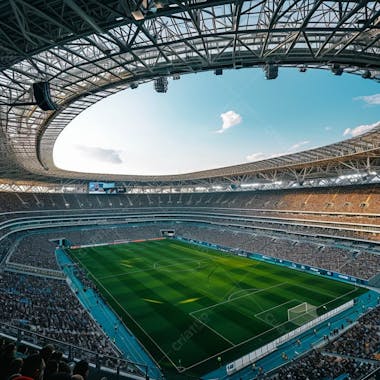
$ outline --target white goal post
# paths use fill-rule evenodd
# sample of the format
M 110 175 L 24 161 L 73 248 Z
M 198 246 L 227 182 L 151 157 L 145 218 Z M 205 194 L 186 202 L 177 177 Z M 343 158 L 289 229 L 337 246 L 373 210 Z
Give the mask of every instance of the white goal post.
M 308 321 L 317 317 L 317 307 L 313 305 L 306 302 L 303 302 L 303 303 L 288 309 L 288 321 L 298 321 L 297 325 L 298 324 L 302 324 Z

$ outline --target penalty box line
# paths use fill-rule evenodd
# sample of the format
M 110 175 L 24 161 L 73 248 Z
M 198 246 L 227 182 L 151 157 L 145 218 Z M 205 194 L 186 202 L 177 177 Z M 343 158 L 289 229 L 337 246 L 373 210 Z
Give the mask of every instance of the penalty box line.
M 219 336 L 224 340 L 229 343 L 232 347 L 231 348 L 235 347 L 236 345 L 231 341 L 225 337 L 217 331 L 211 327 L 207 324 L 205 323 L 195 316 L 191 315 L 191 313 L 189 313 L 190 316 L 200 323 L 213 332 Z
M 250 295 L 265 291 L 265 290 L 281 286 L 288 283 L 285 282 L 280 284 L 263 289 L 252 292 L 248 294 L 224 301 L 221 302 L 206 308 L 199 309 L 195 311 L 189 313 L 190 316 L 200 323 L 206 327 L 211 331 L 219 336 L 224 340 L 229 343 L 232 347 L 230 348 L 234 348 L 238 345 L 240 345 L 233 342 L 217 331 L 206 323 L 199 319 L 195 314 L 201 311 L 209 310 L 211 308 L 217 307 L 217 306 L 228 303 L 241 298 L 246 297 Z M 257 314 L 261 314 L 271 310 L 282 305 L 283 304 L 281 304 L 266 310 L 265 310 Z M 285 304 L 293 301 L 295 300 L 290 300 L 286 302 L 285 303 Z M 257 318 L 262 320 L 260 317 Z
M 220 302 L 207 307 L 196 310 L 189 313 L 193 318 L 193 314 L 195 314 L 199 312 L 208 310 L 217 307 L 221 305 L 227 304 L 236 300 L 253 295 L 258 293 L 267 291 L 267 290 L 289 284 L 286 282 L 284 282 L 279 284 L 265 288 L 266 289 L 260 289 L 241 296 L 223 301 Z
M 297 299 L 292 299 L 277 305 L 261 312 L 254 315 L 257 318 L 261 320 L 265 323 L 271 325 L 272 327 L 276 327 L 276 325 L 274 325 L 271 323 L 270 323 L 264 319 L 259 315 L 264 314 L 270 311 L 278 308 L 285 305 L 290 303 L 294 301 L 299 302 L 299 304 L 303 303 Z

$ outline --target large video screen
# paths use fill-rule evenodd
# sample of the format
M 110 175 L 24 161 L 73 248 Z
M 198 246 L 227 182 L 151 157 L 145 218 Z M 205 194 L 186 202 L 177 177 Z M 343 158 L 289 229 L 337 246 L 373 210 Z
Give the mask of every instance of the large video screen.
M 88 188 L 90 194 L 107 194 L 118 193 L 117 188 L 114 183 L 100 182 L 89 182 Z
M 113 182 L 89 182 L 88 187 L 88 192 L 91 194 L 121 194 L 126 193 L 126 188 L 123 186 L 117 185 Z

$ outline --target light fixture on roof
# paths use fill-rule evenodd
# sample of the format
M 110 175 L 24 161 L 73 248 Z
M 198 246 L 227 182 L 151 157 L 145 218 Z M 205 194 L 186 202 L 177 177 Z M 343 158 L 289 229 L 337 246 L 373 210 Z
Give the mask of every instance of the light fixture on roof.
M 331 68 L 332 73 L 337 76 L 341 76 L 343 73 L 343 68 L 338 64 L 333 64 Z
M 144 20 L 145 16 L 145 15 L 142 10 L 139 10 L 140 9 L 131 12 L 132 16 L 133 17 L 135 21 L 139 21 Z
M 267 80 L 272 80 L 277 78 L 278 76 L 278 66 L 273 64 L 266 64 L 264 68 L 265 76 Z
M 223 75 L 223 69 L 219 68 L 214 70 L 214 74 L 218 76 L 221 75 Z
M 139 21 L 144 20 L 146 15 L 149 13 L 157 13 L 158 9 L 160 9 L 164 8 L 166 3 L 163 1 L 158 1 L 160 2 L 149 0 L 144 0 L 140 1 L 138 6 L 135 10 L 131 12 L 131 14 L 135 21 Z
M 154 87 L 156 92 L 159 93 L 166 93 L 168 88 L 168 81 L 167 77 L 160 77 L 154 80 Z
M 167 0 L 155 0 L 154 2 L 155 6 L 157 9 L 161 9 L 166 7 L 169 6 L 169 1 Z
M 361 76 L 362 76 L 362 78 L 366 79 L 370 79 L 372 76 L 371 72 L 369 70 L 365 70 Z
M 130 84 L 130 88 L 132 89 L 134 89 L 138 88 L 138 83 L 133 82 Z

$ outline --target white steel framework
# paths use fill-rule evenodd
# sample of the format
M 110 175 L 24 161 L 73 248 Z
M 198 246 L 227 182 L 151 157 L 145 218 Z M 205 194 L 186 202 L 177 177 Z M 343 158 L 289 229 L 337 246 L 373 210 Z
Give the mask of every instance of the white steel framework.
M 380 2 L 363 0 L 253 0 L 249 1 L 205 0 L 111 0 L 104 2 L 95 0 L 9 0 L 0 3 L 0 174 L 10 182 L 17 180 L 72 184 L 79 184 L 89 180 L 112 180 L 136 188 L 154 186 L 161 188 L 239 184 L 255 181 L 267 182 L 290 181 L 301 184 L 306 181 L 362 173 L 375 173 L 379 166 L 380 133 L 378 127 L 366 135 L 326 147 L 258 162 L 188 174 L 167 176 L 138 176 L 78 173 L 61 170 L 54 165 L 52 153 L 55 140 L 64 127 L 83 110 L 106 96 L 151 80 L 208 70 L 276 66 L 331 69 L 335 74 L 350 73 L 380 81 Z M 11 106 L 5 104 L 32 101 L 31 85 L 39 81 L 48 81 L 59 110 L 44 112 L 35 105 Z

